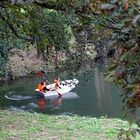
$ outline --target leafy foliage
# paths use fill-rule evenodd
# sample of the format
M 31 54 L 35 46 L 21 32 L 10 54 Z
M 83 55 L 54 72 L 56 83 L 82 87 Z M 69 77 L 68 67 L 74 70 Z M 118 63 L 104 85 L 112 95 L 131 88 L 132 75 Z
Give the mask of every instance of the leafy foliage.
M 68 34 L 68 32 L 67 28 L 68 28 L 66 23 L 67 23 L 66 19 L 65 19 L 64 15 L 63 15 L 59 12 L 52 10 L 47 10 L 45 11 L 46 17 L 46 23 L 45 28 L 46 36 L 49 42 L 49 44 L 50 44 L 55 47 L 55 50 L 62 50 L 63 48 L 67 48 L 69 39 L 70 38 L 70 34 Z
M 122 97 L 123 107 L 126 112 L 126 117 L 128 117 L 130 123 L 137 120 L 136 116 L 136 112 L 140 104 L 140 68 L 140 62 L 139 64 L 140 58 L 139 59 L 140 53 L 140 48 L 139 28 L 140 30 L 139 21 L 139 3 L 136 1 L 121 1 L 115 0 L 117 1 L 109 1 L 110 3 L 107 2 L 99 4 L 101 5 L 101 9 L 100 9 L 106 16 L 106 22 L 102 23 L 103 26 L 112 29 L 112 46 L 117 49 L 116 50 L 116 54 L 113 59 L 112 63 L 106 74 L 109 77 L 115 81 L 115 83 L 123 89 Z M 130 131 L 124 131 L 119 134 L 126 134 L 126 139 L 129 139 L 129 136 L 134 134 L 132 133 L 128 133 L 132 131 L 128 130 Z

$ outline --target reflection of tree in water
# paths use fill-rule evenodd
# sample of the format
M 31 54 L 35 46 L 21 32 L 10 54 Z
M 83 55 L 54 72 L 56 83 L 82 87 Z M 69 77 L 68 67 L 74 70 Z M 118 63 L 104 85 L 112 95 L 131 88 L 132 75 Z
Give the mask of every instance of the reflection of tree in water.
M 98 105 L 101 111 L 102 112 L 106 112 L 110 113 L 111 111 L 112 102 L 112 98 L 110 90 L 109 84 L 104 80 L 103 73 L 98 70 L 98 67 L 95 72 L 95 86 L 98 99 Z

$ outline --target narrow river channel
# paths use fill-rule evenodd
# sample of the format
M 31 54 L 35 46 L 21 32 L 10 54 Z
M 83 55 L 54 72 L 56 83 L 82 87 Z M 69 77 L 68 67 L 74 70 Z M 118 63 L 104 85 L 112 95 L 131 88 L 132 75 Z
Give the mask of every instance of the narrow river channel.
M 79 80 L 79 82 L 75 89 L 69 93 L 67 94 L 67 98 L 59 98 L 47 100 L 37 98 L 34 89 L 37 87 L 38 83 L 42 80 L 38 77 L 35 77 L 26 79 L 22 79 L 15 81 L 10 82 L 0 85 L 0 107 L 3 108 L 7 108 L 14 111 L 26 111 L 43 113 L 50 114 L 66 114 L 71 115 L 75 114 L 83 116 L 101 117 L 102 116 L 115 117 L 122 118 L 123 115 L 121 110 L 121 106 L 119 94 L 121 91 L 112 83 L 105 80 L 103 76 L 103 73 L 97 69 L 96 68 L 93 72 L 88 75 L 83 74 L 85 73 L 81 73 L 76 77 L 71 77 Z M 47 75 L 47 79 L 51 82 L 52 82 L 55 74 L 53 73 L 48 73 Z M 60 76 L 62 80 L 64 80 L 69 79 L 66 73 L 61 73 Z

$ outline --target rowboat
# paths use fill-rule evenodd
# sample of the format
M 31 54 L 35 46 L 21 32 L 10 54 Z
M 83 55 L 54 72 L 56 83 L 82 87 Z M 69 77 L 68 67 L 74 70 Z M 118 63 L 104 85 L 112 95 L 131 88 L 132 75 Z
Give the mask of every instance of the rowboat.
M 54 83 L 52 84 L 47 85 L 47 89 L 51 89 L 49 91 L 41 92 L 40 93 L 39 89 L 35 89 L 35 90 L 37 94 L 37 95 L 41 96 L 45 98 L 52 96 L 59 96 L 61 93 L 62 97 L 64 94 L 69 92 L 73 90 L 79 82 L 77 79 L 72 79 L 70 80 L 65 80 L 60 82 L 60 88 L 56 89 L 55 88 L 55 84 Z

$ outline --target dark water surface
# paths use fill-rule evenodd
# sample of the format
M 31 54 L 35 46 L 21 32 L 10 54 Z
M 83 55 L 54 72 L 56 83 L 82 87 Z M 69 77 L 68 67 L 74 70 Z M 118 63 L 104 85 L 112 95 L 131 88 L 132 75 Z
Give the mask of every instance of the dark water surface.
M 47 100 L 45 100 L 41 98 L 37 98 L 34 90 L 37 86 L 38 84 L 41 80 L 42 79 L 37 77 L 26 79 L 21 79 L 17 81 L 11 82 L 4 84 L 0 85 L 0 107 L 3 108 L 8 108 L 11 110 L 18 111 L 22 111 L 39 112 L 49 114 L 67 114 L 69 115 L 76 114 L 84 116 L 92 116 L 101 117 L 99 116 L 117 117 L 122 118 L 123 115 L 121 110 L 121 106 L 119 94 L 121 92 L 113 83 L 105 81 L 103 75 L 104 74 L 97 69 L 90 74 L 86 76 L 83 72 L 76 77 L 71 77 L 79 80 L 79 84 L 77 86 L 71 93 L 67 93 L 64 98 L 55 98 Z M 54 73 L 50 73 L 46 75 L 48 79 L 51 82 L 54 77 Z M 60 75 L 62 80 L 64 80 L 69 79 L 67 75 L 68 74 L 63 73 Z

